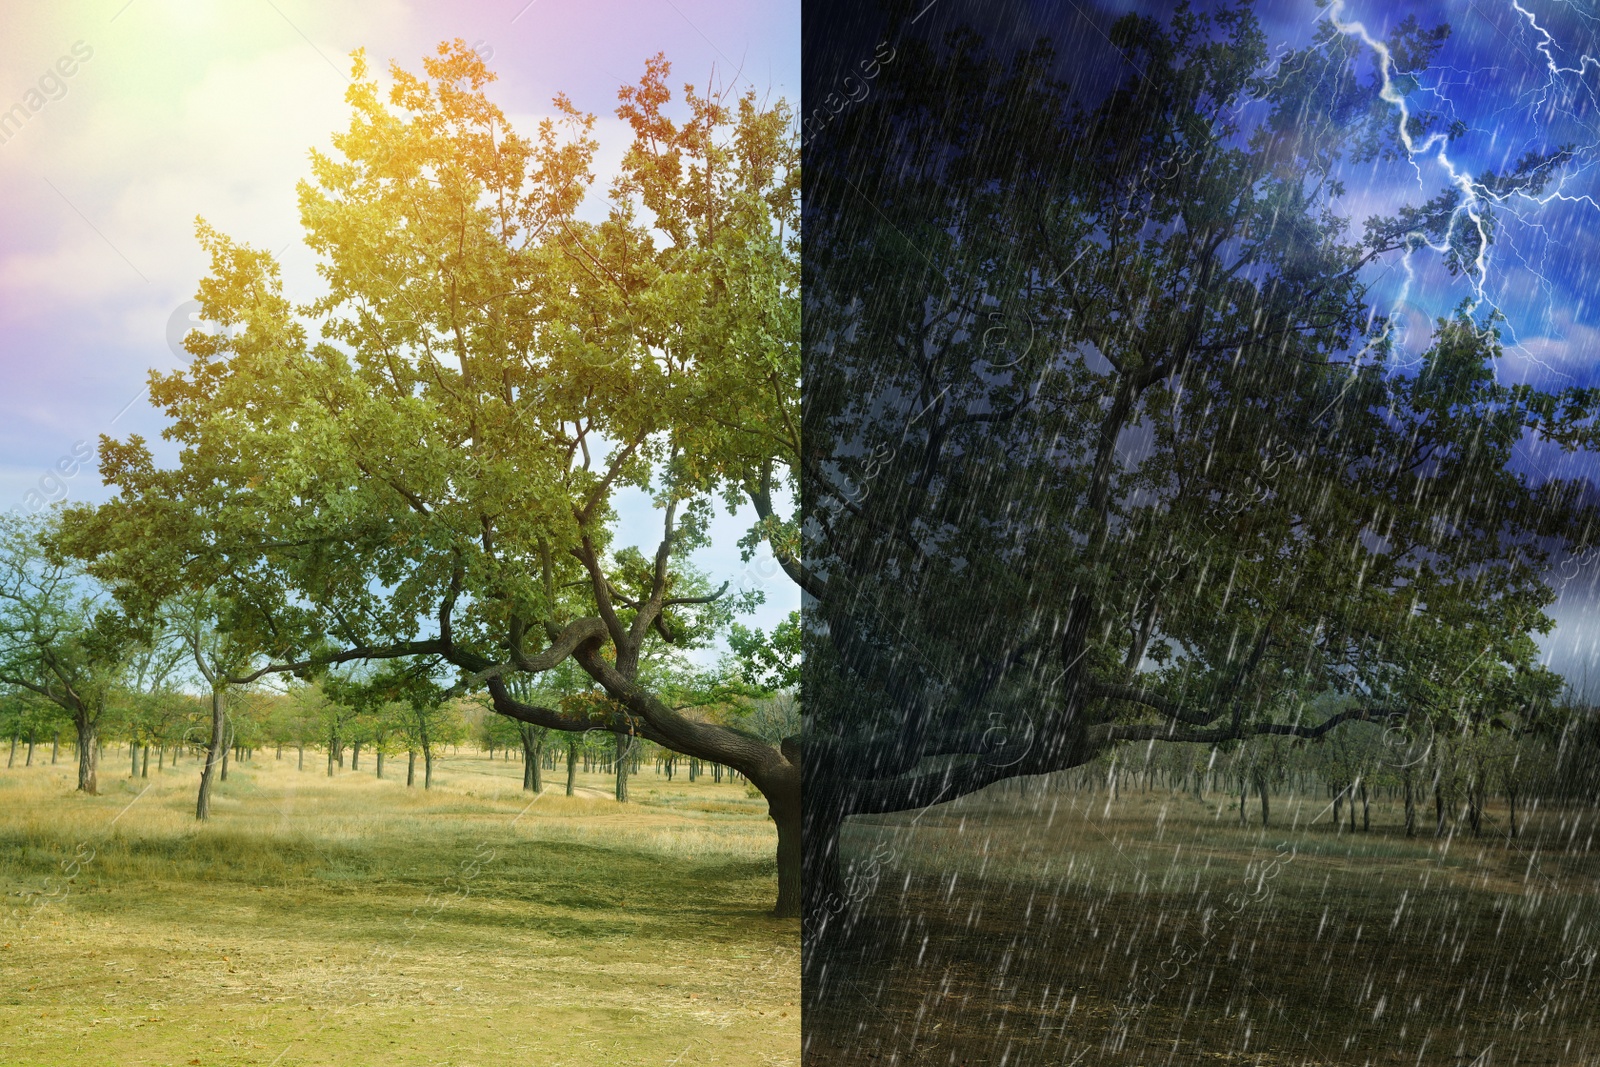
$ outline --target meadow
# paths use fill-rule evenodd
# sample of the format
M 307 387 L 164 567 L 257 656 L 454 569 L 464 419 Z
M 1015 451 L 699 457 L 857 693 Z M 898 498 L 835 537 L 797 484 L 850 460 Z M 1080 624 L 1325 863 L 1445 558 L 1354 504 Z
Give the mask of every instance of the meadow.
M 399 1065 L 795 1064 L 799 1057 L 799 921 L 770 918 L 775 833 L 762 801 L 741 784 L 669 781 L 643 769 L 625 806 L 611 799 L 609 776 L 580 774 L 576 796 L 564 796 L 565 772 L 547 772 L 544 794 L 521 790 L 522 764 L 463 752 L 437 764 L 433 790 L 405 789 L 403 761 L 380 782 L 367 767 L 328 778 L 320 761 L 263 753 L 230 768 L 205 825 L 193 820 L 196 763 L 131 780 L 108 749 L 97 798 L 75 794 L 68 760 L 0 771 L 0 1063 L 6 1067 L 98 1065 Z
M 1600 1065 L 1600 858 L 1595 849 L 1600 812 L 1593 805 L 1539 806 L 1512 841 L 1503 807 L 1489 809 L 1484 836 L 1433 836 L 1428 820 L 1408 839 L 1398 805 L 1374 804 L 1370 833 L 1333 827 L 1323 796 L 1276 797 L 1272 826 L 1239 825 L 1235 797 L 1166 791 L 1042 789 L 1009 783 L 919 812 L 851 819 L 841 839 L 863 901 L 827 943 L 827 974 L 807 990 L 806 1067 L 849 1063 L 1151 1066 L 1219 1063 L 1280 1067 Z

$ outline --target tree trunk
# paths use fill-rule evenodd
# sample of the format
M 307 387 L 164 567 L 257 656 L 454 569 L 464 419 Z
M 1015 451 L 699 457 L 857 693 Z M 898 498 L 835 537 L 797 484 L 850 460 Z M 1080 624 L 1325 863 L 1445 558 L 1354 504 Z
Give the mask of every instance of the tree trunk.
M 327 757 L 327 777 L 334 777 L 335 773 L 336 747 L 334 742 L 330 738 Z
M 615 762 L 616 783 L 615 792 L 615 797 L 618 802 L 628 802 L 628 775 L 629 761 L 628 757 L 631 753 L 632 736 L 628 734 L 619 732 L 615 735 L 617 740 L 617 758 Z
M 130 742 L 131 763 L 130 772 L 130 778 L 136 778 L 139 776 L 139 748 L 138 744 L 134 742 Z
M 778 894 L 773 913 L 777 918 L 792 918 L 800 916 L 802 905 L 802 811 L 799 793 L 799 777 L 796 773 L 792 798 L 787 794 L 791 791 L 778 789 L 769 792 L 769 814 L 775 822 L 778 833 L 777 856 L 778 878 Z
M 143 747 L 143 755 L 141 765 L 140 777 L 144 779 L 148 779 L 148 759 L 150 746 L 147 742 Z
M 219 781 L 226 781 L 227 779 L 231 752 L 231 746 L 223 746 L 219 777 Z
M 1346 793 L 1346 787 L 1341 785 L 1337 789 L 1334 796 L 1333 805 L 1333 820 L 1335 831 L 1338 832 L 1342 827 L 1342 820 L 1343 804 Z
M 802 850 L 803 875 L 801 881 L 803 901 L 802 948 L 822 936 L 849 903 L 843 879 L 839 843 L 843 819 L 835 809 L 813 801 L 806 801 L 803 836 L 807 847 Z
M 1269 808 L 1268 785 L 1264 775 L 1258 775 L 1256 781 L 1260 800 L 1262 824 L 1263 828 L 1269 826 Z
M 575 780 L 577 771 L 578 755 L 577 746 L 569 745 L 567 751 L 567 773 L 565 794 L 569 797 L 575 795 Z
M 1364 780 L 1359 783 L 1359 790 L 1362 807 L 1362 828 L 1363 832 L 1370 832 L 1370 822 L 1369 799 L 1367 786 Z
M 430 744 L 425 740 L 423 744 L 424 769 L 425 771 L 424 786 L 425 790 L 431 789 L 431 784 L 433 765 L 433 758 Z
M 221 690 L 214 690 L 212 697 L 212 725 L 211 738 L 203 768 L 197 801 L 196 816 L 198 820 L 208 819 L 214 769 L 223 762 L 225 737 L 224 698 Z
M 541 746 L 532 724 L 519 724 L 519 733 L 522 743 L 524 768 L 523 769 L 523 789 L 537 793 L 542 791 L 541 771 L 542 755 Z
M 1442 784 L 1436 775 L 1434 783 L 1434 795 L 1436 811 L 1436 837 L 1443 837 L 1446 832 L 1446 824 L 1445 807 L 1442 788 Z
M 1405 836 L 1410 837 L 1415 835 L 1416 812 L 1413 780 L 1409 766 L 1403 777 Z
M 99 749 L 99 742 L 96 723 L 90 721 L 85 713 L 80 712 L 75 717 L 75 725 L 77 732 L 79 765 L 78 790 L 92 796 L 98 794 L 97 779 L 97 769 Z
M 19 732 L 14 731 L 9 748 L 8 761 L 7 766 L 9 770 L 14 766 L 14 761 L 19 739 Z
M 350 769 L 354 772 L 358 769 L 359 752 L 361 746 L 361 742 L 357 741 L 352 744 Z
M 297 745 L 298 754 L 297 771 L 304 771 L 304 744 Z
M 408 766 L 406 784 L 408 788 L 414 787 L 416 759 L 416 752 L 414 748 L 408 751 Z
M 55 731 L 52 748 L 51 764 L 55 765 L 58 759 L 60 744 L 60 736 L 61 732 L 59 728 Z
M 379 780 L 383 778 L 384 759 L 384 751 L 382 746 L 378 746 L 376 754 L 376 776 Z
M 1516 803 L 1517 795 L 1515 791 L 1507 789 L 1507 795 L 1509 814 L 1509 822 L 1508 833 L 1510 839 L 1515 839 L 1518 835 L 1516 807 Z

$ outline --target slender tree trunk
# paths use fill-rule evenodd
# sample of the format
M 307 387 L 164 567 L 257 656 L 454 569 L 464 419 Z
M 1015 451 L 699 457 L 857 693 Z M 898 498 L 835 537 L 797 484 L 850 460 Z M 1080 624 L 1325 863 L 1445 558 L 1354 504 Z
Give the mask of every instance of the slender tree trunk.
M 1269 808 L 1268 785 L 1264 775 L 1258 775 L 1256 781 L 1260 800 L 1262 824 L 1263 828 L 1269 826 Z
M 1416 820 L 1416 810 L 1414 785 L 1411 771 L 1408 766 L 1403 777 L 1404 817 L 1405 825 L 1405 836 L 1410 837 L 1415 836 Z
M 14 760 L 19 741 L 19 731 L 14 731 L 9 750 L 7 767 L 10 769 L 14 766 Z
M 383 778 L 384 761 L 384 751 L 382 746 L 378 746 L 376 753 L 376 776 L 379 780 Z
M 335 777 L 335 762 L 336 758 L 335 745 L 334 741 L 330 738 L 327 759 L 327 777 Z
M 31 735 L 28 739 L 26 752 L 25 767 L 31 767 L 35 743 L 35 738 Z
M 1508 789 L 1507 794 L 1509 813 L 1509 826 L 1508 831 L 1510 839 L 1515 839 L 1518 835 L 1516 802 L 1517 796 L 1516 792 Z
M 231 751 L 231 746 L 224 746 L 222 753 L 219 777 L 219 781 L 227 781 L 228 773 Z
M 617 751 L 617 757 L 615 761 L 616 784 L 615 791 L 615 797 L 618 802 L 628 802 L 628 777 L 629 761 L 628 757 L 631 753 L 632 735 L 619 732 L 616 735 Z
M 143 754 L 141 764 L 140 778 L 148 779 L 148 764 L 149 750 L 150 746 L 147 742 L 143 747 Z
M 1370 832 L 1370 820 L 1369 799 L 1367 786 L 1364 780 L 1360 782 L 1358 787 L 1362 806 L 1362 828 L 1363 832 Z
M 226 727 L 224 713 L 224 693 L 219 689 L 212 692 L 212 711 L 211 738 L 202 772 L 196 811 L 197 820 L 208 819 L 214 770 L 224 763 L 225 757 L 224 747 Z
M 86 713 L 80 711 L 75 717 L 75 725 L 77 733 L 79 772 L 78 790 L 90 795 L 96 795 L 98 791 L 97 771 L 100 745 L 97 730 L 97 724 L 89 719 Z
M 58 728 L 55 732 L 52 745 L 51 764 L 56 765 L 59 754 L 61 730 Z
M 304 770 L 304 745 L 302 744 L 297 746 L 298 756 L 297 770 L 302 771 Z
M 357 741 L 352 743 L 350 768 L 353 772 L 358 770 L 359 753 L 361 746 L 361 742 Z
M 130 742 L 131 765 L 130 774 L 131 779 L 139 777 L 139 746 L 135 742 Z
M 578 751 L 576 745 L 569 745 L 567 749 L 567 771 L 565 795 L 570 796 L 575 795 L 575 783 L 578 761 Z
M 1445 807 L 1441 780 L 1436 775 L 1434 783 L 1434 794 L 1436 813 L 1436 837 L 1443 837 L 1446 832 L 1446 824 Z
M 423 745 L 424 769 L 425 773 L 424 782 L 424 786 L 425 790 L 431 789 L 431 784 L 433 765 L 433 757 L 431 749 L 431 745 L 428 741 L 424 740 Z
M 408 764 L 406 784 L 408 788 L 414 787 L 416 759 L 416 753 L 415 749 L 408 750 Z
M 523 789 L 537 793 L 542 791 L 541 771 L 542 757 L 542 747 L 535 731 L 536 727 L 523 722 L 519 727 L 519 734 L 522 743 L 523 761 Z

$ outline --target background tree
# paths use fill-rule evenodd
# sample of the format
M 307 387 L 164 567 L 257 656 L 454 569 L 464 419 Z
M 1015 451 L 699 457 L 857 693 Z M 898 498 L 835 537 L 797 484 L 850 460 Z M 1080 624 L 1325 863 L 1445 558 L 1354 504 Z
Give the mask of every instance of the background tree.
M 491 759 L 495 750 L 502 750 L 505 754 L 505 758 L 510 759 L 510 747 L 520 744 L 519 722 L 492 712 L 479 716 L 472 730 L 472 736 L 478 744 L 489 752 Z
M 282 739 L 283 743 L 297 749 L 297 769 L 304 771 L 304 752 L 307 745 L 314 745 L 321 739 L 323 706 L 326 700 L 319 687 L 304 680 L 291 679 L 282 702 L 276 705 L 270 722 L 274 736 Z
M 98 792 L 99 733 L 112 722 L 114 692 L 123 678 L 139 637 L 124 615 L 114 610 L 103 590 L 79 569 L 46 550 L 54 517 L 25 517 L 11 512 L 0 516 L 0 684 L 21 688 L 51 701 L 70 717 L 76 733 L 79 768 L 77 789 L 90 795 Z
M 56 705 L 25 689 L 18 688 L 0 694 L 0 739 L 8 740 L 7 768 L 14 766 L 19 745 L 23 746 L 22 758 L 24 767 L 32 765 L 35 745 L 42 740 L 53 736 L 62 720 L 61 709 Z
M 171 633 L 154 632 L 151 640 L 135 647 L 130 657 L 124 698 L 127 704 L 125 721 L 131 744 L 143 747 L 143 764 L 132 766 L 135 776 L 148 777 L 149 749 L 153 742 L 163 751 L 158 757 L 158 770 L 164 762 L 164 751 L 187 708 L 177 690 L 183 681 L 182 668 L 189 655 L 184 642 Z
M 226 774 L 226 762 L 233 732 L 233 724 L 229 715 L 230 690 L 239 684 L 235 677 L 244 672 L 254 657 L 254 650 L 228 626 L 232 607 L 224 600 L 214 596 L 192 594 L 171 600 L 162 610 L 163 625 L 182 641 L 209 697 L 211 714 L 196 804 L 196 818 L 203 821 L 209 817 L 212 791 L 215 781 Z
M 374 671 L 357 668 L 340 672 L 330 672 L 319 678 L 318 685 L 323 701 L 319 704 L 321 739 L 327 749 L 327 776 L 334 777 L 336 766 L 341 769 L 345 766 L 346 747 L 357 745 L 367 736 L 370 720 L 386 711 L 385 707 L 393 698 L 374 684 Z

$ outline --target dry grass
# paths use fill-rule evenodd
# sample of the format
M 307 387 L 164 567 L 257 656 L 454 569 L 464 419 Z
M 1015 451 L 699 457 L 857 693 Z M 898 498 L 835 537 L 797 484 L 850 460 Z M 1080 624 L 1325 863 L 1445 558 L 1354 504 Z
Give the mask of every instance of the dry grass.
M 403 788 L 404 765 L 326 778 L 320 762 L 301 772 L 268 754 L 230 772 L 205 826 L 193 822 L 194 763 L 138 783 L 116 776 L 116 760 L 105 761 L 102 797 L 75 796 L 67 764 L 0 771 L 0 1062 L 12 1065 L 309 1064 L 794 1064 L 798 1059 L 798 922 L 770 919 L 775 834 L 761 802 L 731 784 L 666 782 L 648 771 L 634 780 L 633 804 L 616 805 L 603 776 L 583 776 L 578 797 L 559 796 L 564 771 L 530 807 L 518 764 L 461 756 L 438 766 L 432 792 Z M 70 882 L 62 866 L 91 853 Z
M 1277 1067 L 1411 1065 L 1600 1064 L 1600 965 L 1590 951 L 1600 948 L 1600 813 L 1593 807 L 1543 809 L 1514 843 L 1501 836 L 1406 839 L 1396 807 L 1374 805 L 1372 833 L 1334 831 L 1321 799 L 1277 800 L 1272 828 L 1240 827 L 1227 798 L 1128 792 L 1109 806 L 1104 793 L 1025 795 L 994 789 L 922 812 L 852 821 L 843 838 L 845 852 L 877 885 L 847 935 L 826 941 L 827 981 L 807 986 L 805 1063 L 991 1064 L 1174 1065 L 1215 1062 Z M 1488 829 L 1503 832 L 1505 812 L 1494 810 Z

